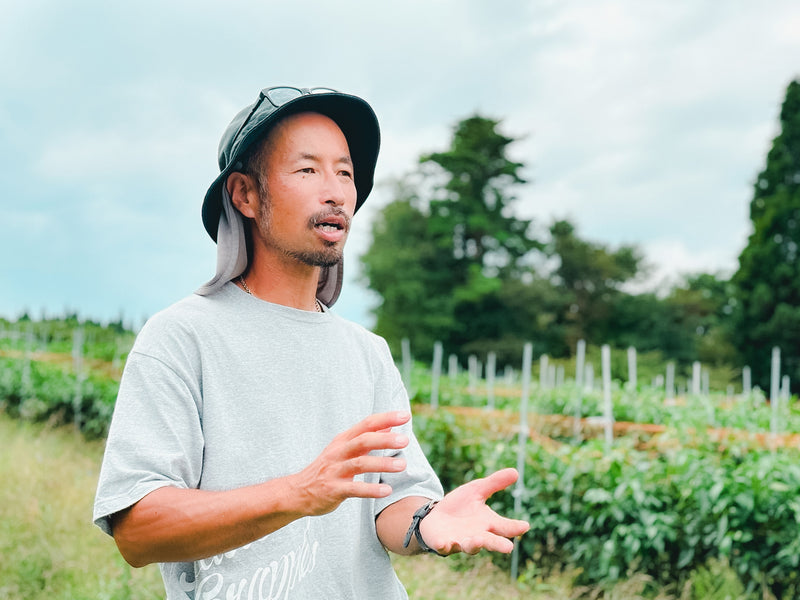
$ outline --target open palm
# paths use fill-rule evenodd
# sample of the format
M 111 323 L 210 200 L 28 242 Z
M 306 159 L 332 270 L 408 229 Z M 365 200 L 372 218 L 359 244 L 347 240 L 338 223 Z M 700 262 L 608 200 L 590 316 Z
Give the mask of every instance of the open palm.
M 528 522 L 503 517 L 494 512 L 486 503 L 490 496 L 516 482 L 518 474 L 514 468 L 499 470 L 488 477 L 469 482 L 457 488 L 446 495 L 420 524 L 420 534 L 427 545 L 443 555 L 459 552 L 475 554 L 482 549 L 507 553 L 513 551 L 513 542 L 509 539 L 525 533 L 529 528 Z

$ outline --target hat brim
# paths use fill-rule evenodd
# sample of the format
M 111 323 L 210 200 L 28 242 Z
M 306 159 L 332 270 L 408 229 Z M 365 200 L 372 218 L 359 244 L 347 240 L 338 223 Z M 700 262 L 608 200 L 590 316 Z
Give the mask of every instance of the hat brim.
M 363 100 L 355 96 L 337 93 L 305 94 L 265 114 L 255 113 L 235 141 L 228 163 L 208 189 L 202 207 L 202 217 L 205 229 L 213 240 L 217 242 L 217 233 L 222 206 L 222 187 L 231 173 L 242 168 L 241 159 L 252 145 L 259 140 L 280 120 L 287 116 L 301 112 L 316 112 L 326 115 L 336 122 L 347 140 L 354 167 L 355 184 L 357 193 L 355 212 L 360 208 L 373 188 L 375 168 L 380 145 L 380 134 L 377 118 L 371 107 Z

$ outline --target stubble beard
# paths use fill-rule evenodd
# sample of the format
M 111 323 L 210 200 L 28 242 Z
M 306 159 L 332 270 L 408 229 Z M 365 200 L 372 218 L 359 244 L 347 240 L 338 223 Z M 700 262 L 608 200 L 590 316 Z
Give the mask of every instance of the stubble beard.
M 271 231 L 271 204 L 265 181 L 259 177 L 259 190 L 260 200 L 257 226 L 263 240 L 279 250 L 286 256 L 309 266 L 326 268 L 336 266 L 342 259 L 343 254 L 342 245 L 335 242 L 324 241 L 325 248 L 317 250 L 300 250 L 276 244 Z M 322 215 L 318 214 L 311 217 L 308 222 L 309 228 L 313 229 L 314 225 L 319 222 Z M 323 213 L 327 215 L 332 213 L 345 216 L 349 230 L 349 219 L 339 208 Z

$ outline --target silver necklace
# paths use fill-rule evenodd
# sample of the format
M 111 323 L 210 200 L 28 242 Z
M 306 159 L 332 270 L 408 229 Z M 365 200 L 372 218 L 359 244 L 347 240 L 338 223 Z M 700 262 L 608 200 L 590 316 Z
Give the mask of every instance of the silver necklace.
M 246 293 L 254 297 L 255 297 L 252 291 L 248 287 L 244 278 L 243 274 L 238 277 L 240 283 L 241 283 L 243 288 Z M 319 313 L 323 312 L 320 304 L 318 299 L 315 299 L 315 311 Z

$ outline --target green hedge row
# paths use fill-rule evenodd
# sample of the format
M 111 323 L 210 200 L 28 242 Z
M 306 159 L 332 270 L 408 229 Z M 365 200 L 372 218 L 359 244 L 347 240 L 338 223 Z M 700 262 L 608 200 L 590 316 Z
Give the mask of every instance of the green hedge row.
M 0 357 L 0 408 L 13 416 L 32 421 L 49 421 L 55 424 L 76 424 L 80 431 L 90 439 L 103 437 L 107 432 L 118 388 L 117 381 L 91 375 L 80 383 L 80 397 L 78 393 L 78 381 L 75 375 L 55 365 L 44 362 Z
M 579 446 L 564 445 L 552 452 L 529 441 L 525 464 L 525 490 L 522 496 L 523 514 L 517 516 L 531 522 L 531 530 L 521 539 L 520 556 L 545 576 L 568 565 L 580 569 L 579 583 L 596 584 L 628 577 L 633 573 L 647 573 L 657 586 L 679 585 L 716 558 L 730 564 L 751 594 L 768 587 L 777 598 L 796 598 L 800 593 L 800 454 L 797 450 L 757 451 L 733 444 L 723 449 L 710 441 L 693 439 L 664 452 L 639 451 L 623 438 L 608 450 L 601 441 L 590 441 Z M 435 469 L 442 473 L 447 489 L 502 467 L 516 466 L 516 439 L 486 440 L 476 430 L 458 426 L 450 415 L 415 416 L 415 425 L 422 444 Z M 514 497 L 506 490 L 493 499 L 495 509 L 504 514 L 514 514 Z

